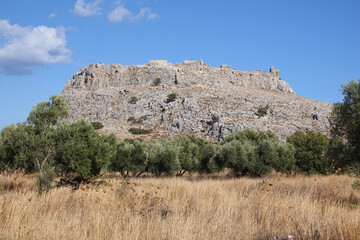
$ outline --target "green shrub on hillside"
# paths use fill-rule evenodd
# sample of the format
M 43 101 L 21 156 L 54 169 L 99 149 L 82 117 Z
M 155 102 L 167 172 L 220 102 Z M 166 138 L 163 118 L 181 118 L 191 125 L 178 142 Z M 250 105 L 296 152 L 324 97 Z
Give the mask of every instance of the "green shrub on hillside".
M 102 129 L 104 127 L 102 123 L 100 122 L 91 122 L 91 124 L 94 128 L 96 130 Z
M 153 82 L 153 86 L 159 86 L 161 83 L 161 79 L 160 78 L 156 78 Z
M 267 110 L 268 112 L 269 105 L 264 106 L 266 107 L 260 106 L 258 109 L 257 114 L 259 117 L 260 118 L 266 115 L 267 115 Z
M 172 102 L 176 100 L 177 99 L 177 95 L 174 93 L 172 93 L 167 96 L 168 99 L 167 100 L 168 102 Z
M 219 117 L 215 115 L 213 115 L 212 118 L 212 122 L 214 123 L 219 122 Z
M 132 104 L 136 104 L 137 102 L 138 101 L 139 101 L 138 97 L 134 96 L 133 95 L 130 99 L 129 103 Z
M 152 133 L 152 130 L 148 129 L 134 128 L 130 128 L 129 131 L 130 132 L 135 135 L 145 134 L 149 134 Z

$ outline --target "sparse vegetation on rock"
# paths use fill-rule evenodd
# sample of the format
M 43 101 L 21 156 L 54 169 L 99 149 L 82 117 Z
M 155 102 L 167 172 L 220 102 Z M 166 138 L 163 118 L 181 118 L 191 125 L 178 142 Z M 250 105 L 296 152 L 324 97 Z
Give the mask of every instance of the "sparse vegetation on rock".
M 269 108 L 269 105 L 264 106 L 266 107 L 260 106 L 258 109 L 257 114 L 259 117 L 260 118 L 267 115 L 267 112 Z
M 100 122 L 91 122 L 91 124 L 94 128 L 96 130 L 102 129 L 104 127 L 102 123 Z
M 167 98 L 167 102 L 173 102 L 177 99 L 177 95 L 174 93 L 172 93 L 168 95 Z
M 137 96 L 132 96 L 130 99 L 129 103 L 131 104 L 135 104 L 138 102 L 136 101 L 140 101 L 139 100 Z
M 135 135 L 146 134 L 148 134 L 152 132 L 152 130 L 148 129 L 134 128 L 130 128 L 129 131 L 130 132 Z
M 213 115 L 212 118 L 212 122 L 215 123 L 219 122 L 219 117 L 217 115 Z
M 161 83 L 161 78 L 156 78 L 153 82 L 153 86 L 159 86 Z
M 132 116 L 128 118 L 127 121 L 132 124 L 138 124 L 142 123 L 142 120 L 140 119 L 136 119 L 136 118 Z

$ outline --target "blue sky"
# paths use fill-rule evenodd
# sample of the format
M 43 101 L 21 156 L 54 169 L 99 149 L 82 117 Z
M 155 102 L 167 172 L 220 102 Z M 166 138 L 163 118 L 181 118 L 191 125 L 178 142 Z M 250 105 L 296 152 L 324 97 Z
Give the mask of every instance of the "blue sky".
M 202 60 L 212 66 L 226 64 L 238 70 L 259 70 L 266 71 L 272 66 L 280 70 L 280 77 L 288 82 L 297 94 L 316 100 L 331 102 L 343 101 L 340 89 L 342 83 L 360 78 L 360 0 L 250 0 L 246 1 L 225 0 L 221 1 L 203 0 L 183 0 L 179 1 L 159 0 L 23 0 L 0 1 L 0 129 L 9 124 L 25 121 L 33 105 L 48 99 L 50 95 L 59 93 L 69 78 L 81 68 L 93 63 L 102 62 L 106 64 L 118 63 L 126 65 L 147 63 L 149 59 L 165 59 L 173 63 L 189 60 Z

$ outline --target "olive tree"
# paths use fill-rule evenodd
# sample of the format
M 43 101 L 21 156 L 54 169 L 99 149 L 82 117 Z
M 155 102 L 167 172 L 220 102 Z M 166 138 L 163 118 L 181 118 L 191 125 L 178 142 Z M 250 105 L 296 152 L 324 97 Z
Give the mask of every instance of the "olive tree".
M 68 116 L 68 108 L 66 102 L 60 97 L 55 95 L 50 97 L 49 101 L 40 102 L 35 107 L 34 105 L 31 111 L 26 122 L 13 125 L 3 128 L 1 132 L 5 154 L 5 164 L 14 169 L 19 168 L 24 168 L 26 171 L 31 172 L 35 170 L 39 170 L 39 177 L 38 177 L 40 192 L 48 189 L 52 179 L 55 175 L 52 169 L 54 153 L 55 153 L 55 135 L 56 129 L 55 127 L 60 120 Z
M 115 157 L 112 158 L 109 170 L 116 172 L 118 171 L 124 176 L 128 176 L 131 174 L 132 176 L 136 175 L 140 175 L 141 173 L 145 172 L 147 164 L 146 154 L 145 149 L 145 143 L 140 141 L 136 140 L 131 142 L 127 141 L 122 141 L 117 144 L 116 153 Z
M 179 160 L 179 150 L 178 146 L 173 139 L 159 139 L 161 140 L 151 141 L 146 144 L 146 154 L 147 164 L 146 171 L 147 171 L 157 176 L 164 174 L 173 176 L 181 170 L 181 166 Z
M 4 170 L 6 168 L 5 161 L 5 152 L 2 139 L 1 134 L 0 136 L 0 171 Z
M 290 144 L 281 142 L 273 132 L 269 131 L 256 131 L 247 129 L 234 135 L 230 135 L 226 138 L 225 142 L 221 144 L 215 154 L 211 159 L 208 165 L 210 169 L 216 172 L 221 171 L 225 168 L 229 168 L 237 176 L 245 175 L 256 176 L 261 176 L 274 170 L 282 172 L 288 172 L 295 169 L 294 148 Z
M 175 140 L 178 145 L 179 151 L 179 156 L 178 156 L 181 168 L 181 171 L 177 174 L 179 175 L 183 175 L 186 171 L 190 172 L 194 172 L 198 169 L 200 153 L 199 154 L 199 149 L 198 145 L 193 141 L 197 141 L 189 135 L 184 135 L 176 138 Z
M 332 133 L 340 136 L 345 138 L 350 151 L 351 157 L 351 162 L 355 163 L 359 161 L 360 157 L 360 79 L 358 82 L 354 81 L 350 81 L 346 84 L 342 85 L 343 102 L 335 104 L 332 111 L 332 116 L 331 118 L 333 125 Z
M 78 177 L 85 179 L 101 174 L 103 170 L 107 169 L 111 159 L 116 155 L 116 145 L 117 141 L 115 135 L 101 135 L 94 129 L 92 125 L 84 120 L 80 120 L 70 124 L 64 123 L 58 126 L 56 133 L 56 156 L 55 158 L 56 164 L 60 171 L 67 174 L 69 173 L 73 173 Z

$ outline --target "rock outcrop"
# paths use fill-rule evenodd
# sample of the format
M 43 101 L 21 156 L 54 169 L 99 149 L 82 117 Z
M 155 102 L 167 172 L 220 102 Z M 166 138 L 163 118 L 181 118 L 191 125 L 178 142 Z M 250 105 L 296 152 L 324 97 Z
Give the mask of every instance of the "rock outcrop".
M 325 133 L 329 133 L 329 120 L 332 104 L 312 100 L 296 95 L 287 83 L 280 78 L 279 71 L 271 67 L 270 72 L 236 70 L 226 65 L 211 67 L 200 61 L 187 61 L 177 64 L 171 64 L 164 60 L 150 60 L 150 64 L 131 66 L 126 66 L 118 64 L 107 65 L 101 64 L 93 64 L 77 73 L 67 83 L 61 94 L 69 104 L 71 120 L 84 118 L 90 121 L 100 121 L 105 126 L 104 130 L 110 132 L 116 132 L 120 138 L 128 138 L 133 137 L 128 130 L 133 127 L 154 130 L 148 137 L 153 138 L 177 135 L 189 132 L 217 141 L 221 141 L 229 134 L 248 128 L 263 130 L 271 130 L 278 134 L 283 139 L 297 130 L 304 130 L 311 129 Z M 258 108 L 268 106 L 267 114 L 262 117 L 258 117 Z M 169 101 L 168 97 L 170 93 L 175 93 L 177 97 L 174 101 Z

